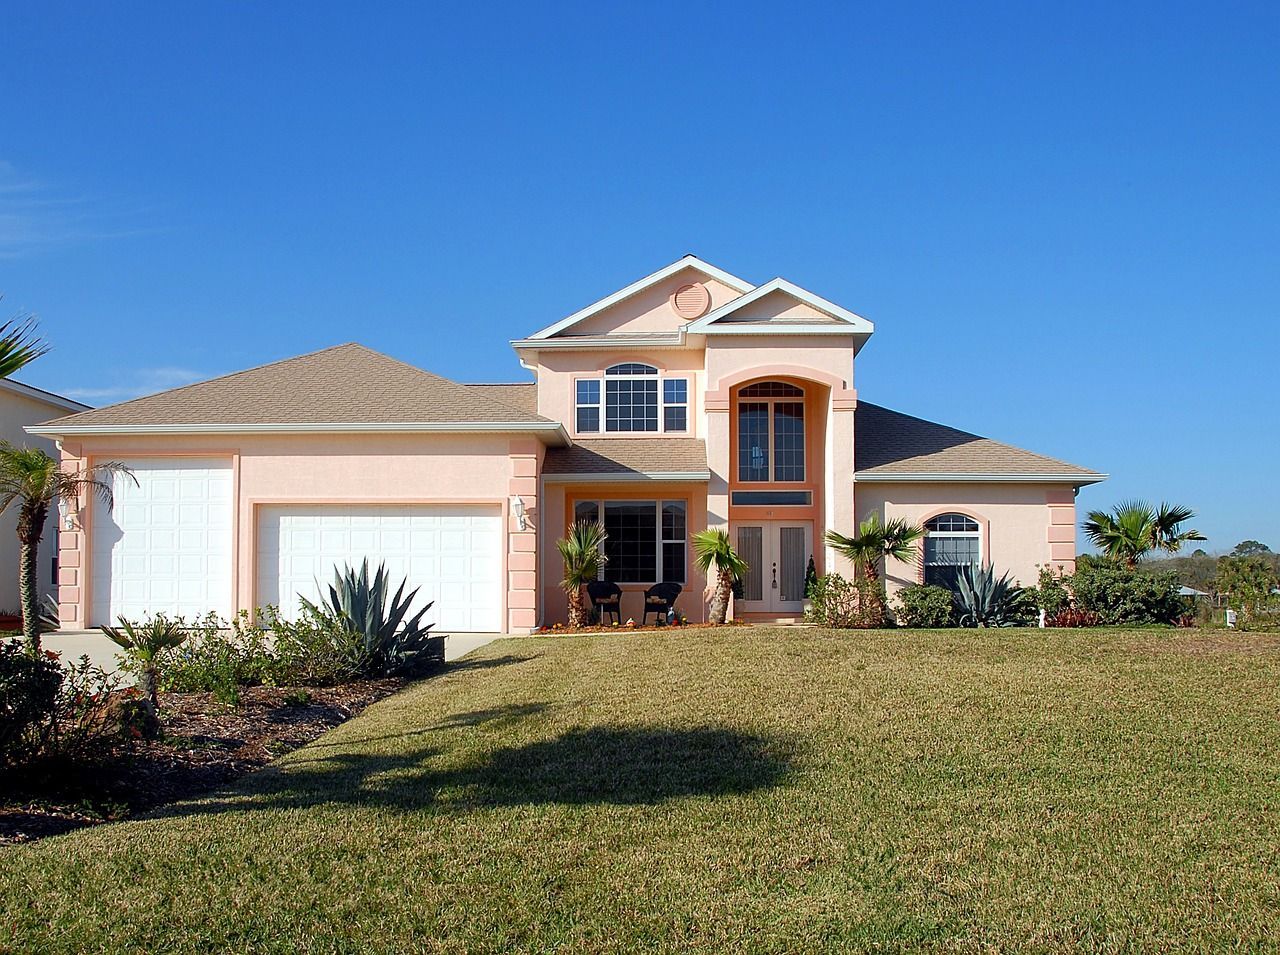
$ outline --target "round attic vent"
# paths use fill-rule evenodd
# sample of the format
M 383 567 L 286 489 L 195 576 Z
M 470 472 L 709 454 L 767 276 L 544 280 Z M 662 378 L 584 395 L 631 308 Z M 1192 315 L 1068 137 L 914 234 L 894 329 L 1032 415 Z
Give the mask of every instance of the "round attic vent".
M 702 283 L 691 283 L 680 287 L 671 295 L 671 306 L 678 315 L 686 319 L 696 319 L 707 311 L 711 303 L 710 293 Z

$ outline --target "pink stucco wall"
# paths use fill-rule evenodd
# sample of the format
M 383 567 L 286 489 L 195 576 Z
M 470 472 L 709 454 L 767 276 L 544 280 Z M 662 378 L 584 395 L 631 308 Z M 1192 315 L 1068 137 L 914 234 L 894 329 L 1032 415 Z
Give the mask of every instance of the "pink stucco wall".
M 504 575 L 507 580 L 502 617 L 511 631 L 528 630 L 535 624 L 538 474 L 544 449 L 537 439 L 492 435 L 333 434 L 329 435 L 151 436 L 84 439 L 64 442 L 64 466 L 76 468 L 87 462 L 135 457 L 203 456 L 228 458 L 234 468 L 236 504 L 233 513 L 233 601 L 237 610 L 255 608 L 256 566 L 256 508 L 265 504 L 298 503 L 333 504 L 353 503 L 486 504 L 501 506 L 508 528 Z M 86 627 L 92 552 L 86 501 L 77 529 L 61 534 L 60 564 L 66 570 L 59 593 L 65 627 Z M 509 503 L 512 494 L 522 495 L 532 519 L 528 529 L 520 531 Z
M 693 268 L 686 268 L 649 288 L 592 316 L 573 327 L 572 334 L 579 335 L 673 331 L 689 320 L 680 317 L 669 306 L 670 295 L 681 286 L 696 282 L 705 286 L 711 296 L 710 311 L 738 297 L 741 293 Z
M 966 514 L 980 523 L 983 561 L 992 563 L 998 573 L 1010 572 L 1022 586 L 1035 585 L 1041 564 L 1072 571 L 1075 559 L 1075 510 L 1073 489 L 1067 485 L 993 483 L 981 484 L 936 483 L 857 483 L 854 488 L 858 521 L 877 511 L 885 520 L 899 518 L 920 524 L 941 513 L 953 511 Z M 884 572 L 889 592 L 922 580 L 920 566 L 890 560 Z

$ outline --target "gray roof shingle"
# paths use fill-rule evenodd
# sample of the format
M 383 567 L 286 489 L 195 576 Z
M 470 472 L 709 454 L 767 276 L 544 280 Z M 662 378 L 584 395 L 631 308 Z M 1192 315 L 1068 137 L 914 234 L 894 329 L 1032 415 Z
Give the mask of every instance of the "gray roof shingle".
M 1100 473 L 940 424 L 911 416 L 860 400 L 855 413 L 855 470 L 859 480 L 889 475 L 933 474 L 1048 475 L 1078 478 L 1087 483 L 1104 479 Z
M 634 475 L 639 478 L 646 474 L 663 473 L 696 473 L 701 475 L 708 470 L 705 443 L 699 439 L 661 437 L 576 440 L 574 446 L 548 449 L 542 471 L 546 475 Z
M 535 413 L 509 402 L 507 395 L 454 382 L 354 343 L 349 343 L 149 396 L 56 419 L 57 426 L 317 424 L 334 423 L 382 424 L 549 423 Z

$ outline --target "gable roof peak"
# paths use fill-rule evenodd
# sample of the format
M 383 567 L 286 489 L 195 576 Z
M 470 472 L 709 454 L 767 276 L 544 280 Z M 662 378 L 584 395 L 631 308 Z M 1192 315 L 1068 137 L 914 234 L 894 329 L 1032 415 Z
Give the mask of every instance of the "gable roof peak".
M 551 338 L 608 308 L 636 295 L 686 268 L 692 268 L 740 293 L 746 293 L 755 288 L 752 284 L 705 261 L 691 253 L 687 253 L 681 258 L 566 317 L 532 334 L 523 341 L 530 342 Z

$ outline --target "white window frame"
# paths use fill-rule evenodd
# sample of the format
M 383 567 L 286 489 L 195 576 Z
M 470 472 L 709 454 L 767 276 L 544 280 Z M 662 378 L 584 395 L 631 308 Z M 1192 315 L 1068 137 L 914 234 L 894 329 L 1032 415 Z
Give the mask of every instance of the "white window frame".
M 981 522 L 971 515 L 960 511 L 948 511 L 941 514 L 936 514 L 923 523 L 927 538 L 962 538 L 975 540 L 977 544 L 977 566 L 982 567 L 985 563 L 985 558 L 982 527 Z M 976 530 L 950 531 L 939 531 L 930 529 L 927 525 L 937 520 L 953 515 L 960 517 L 972 522 L 975 526 Z M 927 560 L 927 546 L 922 548 L 921 560 L 922 576 L 927 578 L 929 566 L 939 567 L 940 566 L 953 567 L 959 565 L 934 563 Z
M 613 363 L 596 375 L 575 376 L 573 380 L 573 433 L 585 435 L 618 435 L 633 436 L 649 434 L 689 434 L 691 430 L 692 380 L 688 374 L 667 375 L 655 366 L 639 360 Z M 657 383 L 657 427 L 656 431 L 620 430 L 609 431 L 608 426 L 608 381 L 640 381 Z M 580 407 L 597 408 L 599 412 L 599 428 L 594 431 L 583 431 L 578 428 L 578 411 Z M 595 381 L 599 383 L 599 399 L 597 404 L 578 402 L 578 383 L 582 381 Z M 681 429 L 666 429 L 666 410 L 668 406 L 685 408 L 685 426 Z M 668 402 L 666 398 L 666 385 L 667 381 L 683 381 L 685 385 L 685 402 Z M 610 370 L 624 365 L 639 365 L 653 369 L 654 374 L 609 374 Z
M 668 579 L 665 571 L 664 544 L 684 544 L 684 565 L 681 569 L 684 580 L 675 582 L 684 587 L 688 585 L 689 571 L 689 522 L 690 500 L 683 498 L 665 498 L 651 499 L 615 498 L 590 499 L 580 498 L 573 503 L 574 521 L 578 521 L 577 510 L 581 505 L 589 504 L 595 507 L 598 522 L 604 524 L 605 504 L 650 504 L 654 505 L 656 522 L 654 545 L 656 549 L 655 567 L 658 576 L 658 580 L 617 582 L 621 585 L 649 587 Z M 685 510 L 685 536 L 681 538 L 667 538 L 664 533 L 662 507 L 669 503 L 680 504 Z M 605 580 L 606 564 L 599 568 L 597 580 Z

